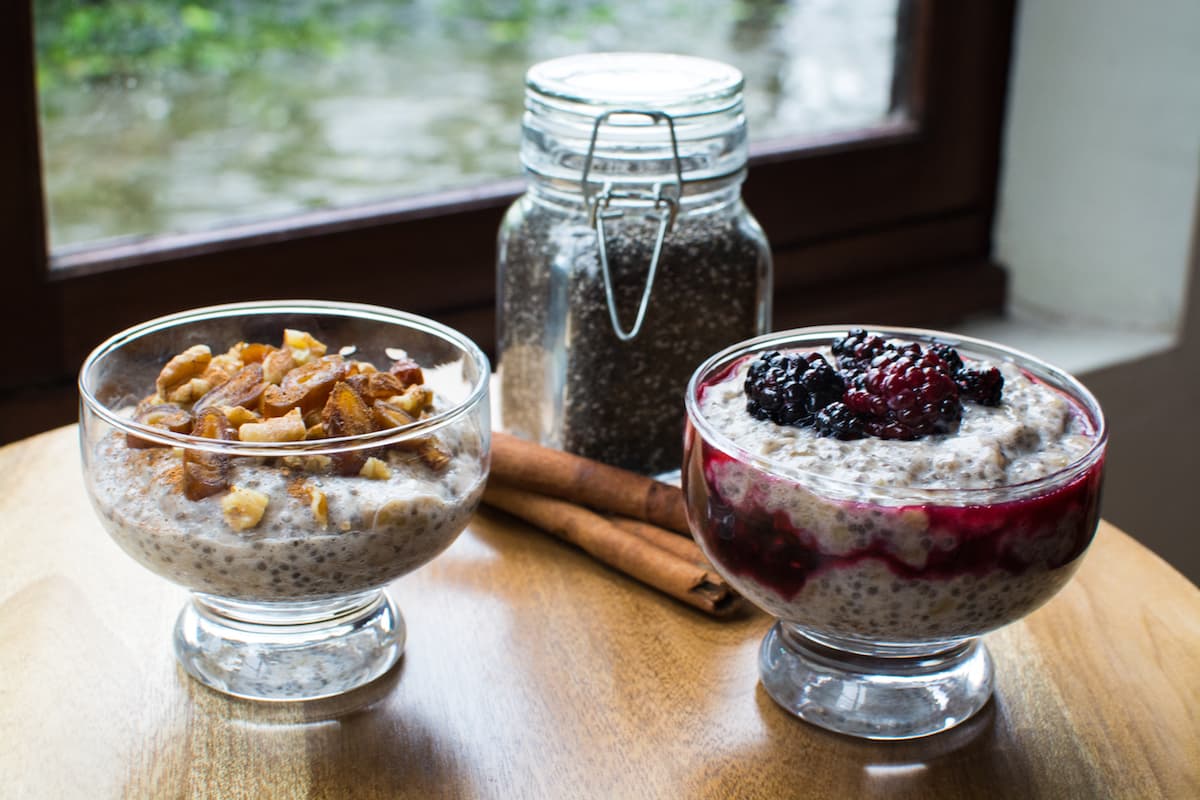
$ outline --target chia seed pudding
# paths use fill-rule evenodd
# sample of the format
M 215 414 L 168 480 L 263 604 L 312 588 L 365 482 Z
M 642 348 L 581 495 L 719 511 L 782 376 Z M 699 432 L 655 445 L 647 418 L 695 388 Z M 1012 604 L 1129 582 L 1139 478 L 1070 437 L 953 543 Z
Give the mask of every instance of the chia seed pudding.
M 113 539 L 143 565 L 186 588 L 225 598 L 254 602 L 320 600 L 377 588 L 431 560 L 460 534 L 481 498 L 487 472 L 486 423 L 467 414 L 438 424 L 437 411 L 454 409 L 454 398 L 469 393 L 460 362 L 448 361 L 425 371 L 401 350 L 385 349 L 393 363 L 385 371 L 354 357 L 353 345 L 329 355 L 325 344 L 304 331 L 285 329 L 282 346 L 242 342 L 215 356 L 206 344 L 193 344 L 163 365 L 150 395 L 113 413 L 139 427 L 114 424 L 83 438 L 86 477 L 92 502 Z
M 742 594 L 763 609 L 814 634 L 861 642 L 918 643 L 951 641 L 984 633 L 1020 618 L 1048 600 L 1072 575 L 1097 528 L 1103 457 L 1097 412 L 1017 363 L 966 356 L 966 367 L 983 371 L 995 365 L 1003 376 L 1003 397 L 996 406 L 965 403 L 956 429 L 908 440 L 867 437 L 844 440 L 822 435 L 812 426 L 780 425 L 747 412 L 746 377 L 753 353 L 705 376 L 695 387 L 693 416 L 703 420 L 699 430 L 689 419 L 683 476 L 691 525 L 705 552 Z
M 105 468 L 88 471 L 93 500 L 110 535 L 128 554 L 153 571 L 191 590 L 247 601 L 298 601 L 333 597 L 378 587 L 426 563 L 450 545 L 466 525 L 480 499 L 485 481 L 479 438 L 462 431 L 438 432 L 441 445 L 450 455 L 449 465 L 437 472 L 410 453 L 394 449 L 383 456 L 391 477 L 379 480 L 308 470 L 300 461 L 290 468 L 281 460 L 245 457 L 233 460 L 230 485 L 263 493 L 270 499 L 262 521 L 251 530 L 235 531 L 225 523 L 220 495 L 189 501 L 180 488 L 180 454 L 169 448 L 131 449 L 123 436 L 114 430 L 99 441 L 93 458 Z M 319 520 L 311 508 L 314 489 L 326 497 L 327 517 Z

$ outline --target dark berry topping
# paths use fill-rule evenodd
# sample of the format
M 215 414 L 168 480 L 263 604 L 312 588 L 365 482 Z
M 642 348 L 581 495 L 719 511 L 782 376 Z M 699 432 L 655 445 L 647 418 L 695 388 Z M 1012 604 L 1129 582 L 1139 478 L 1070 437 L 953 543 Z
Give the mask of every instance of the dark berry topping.
M 812 425 L 820 436 L 848 440 L 866 437 L 912 440 L 929 434 L 955 432 L 962 420 L 964 399 L 991 406 L 1000 405 L 1004 378 L 996 367 L 979 370 L 968 368 L 956 350 L 946 343 L 933 343 L 926 349 L 913 342 L 888 341 L 862 329 L 853 329 L 830 345 L 838 365 L 837 371 L 819 354 L 765 352 L 751 363 L 744 383 L 749 414 L 778 424 Z
M 819 436 L 836 438 L 842 440 L 849 440 L 861 438 L 865 435 L 865 428 L 862 418 L 853 412 L 842 401 L 836 401 L 822 408 L 817 414 L 814 421 L 814 426 Z
M 915 439 L 928 434 L 951 432 L 957 428 L 962 412 L 958 397 L 958 388 L 945 361 L 932 351 L 917 355 L 908 350 L 895 350 L 876 358 L 869 369 L 856 378 L 845 394 L 844 401 L 849 409 L 863 418 L 864 428 L 869 435 L 891 439 Z
M 960 356 L 954 348 L 944 343 L 937 343 L 932 345 L 929 349 L 945 361 L 951 371 L 952 374 L 956 375 L 964 369 L 964 364 Z
M 835 339 L 832 343 L 831 348 L 839 367 L 844 370 L 851 371 L 859 371 L 866 368 L 874 358 L 884 353 L 889 347 L 883 338 L 877 335 L 869 334 L 864 329 L 851 329 L 846 336 Z
M 795 425 L 811 424 L 817 412 L 828 404 L 840 399 L 845 390 L 843 379 L 821 355 L 816 353 L 784 355 L 773 351 L 764 354 L 751 363 L 745 382 L 748 413 L 760 419 L 768 419 L 778 424 Z
M 985 370 L 960 369 L 955 378 L 962 394 L 966 397 L 981 405 L 990 406 L 999 406 L 1001 401 L 1004 380 L 1002 375 L 996 367 L 991 367 Z

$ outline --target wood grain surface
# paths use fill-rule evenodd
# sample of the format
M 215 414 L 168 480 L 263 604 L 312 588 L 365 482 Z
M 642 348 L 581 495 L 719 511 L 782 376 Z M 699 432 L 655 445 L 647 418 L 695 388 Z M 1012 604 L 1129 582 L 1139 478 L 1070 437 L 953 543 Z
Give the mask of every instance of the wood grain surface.
M 171 627 L 187 593 L 135 565 L 102 531 L 84 494 L 73 425 L 0 449 L 0 798 L 493 798 L 958 797 L 1139 798 L 1200 796 L 1200 590 L 1122 532 L 1104 523 L 1079 573 L 1060 595 L 1028 619 L 986 637 L 998 669 L 996 696 L 975 719 L 947 733 L 905 744 L 867 743 L 824 732 L 784 714 L 757 684 L 756 650 L 771 620 L 755 612 L 720 622 L 613 572 L 566 545 L 494 512 L 480 513 L 449 552 L 390 587 L 409 624 L 408 649 L 396 671 L 352 696 L 310 705 L 262 705 L 228 699 L 193 682 L 177 667 L 170 646 Z

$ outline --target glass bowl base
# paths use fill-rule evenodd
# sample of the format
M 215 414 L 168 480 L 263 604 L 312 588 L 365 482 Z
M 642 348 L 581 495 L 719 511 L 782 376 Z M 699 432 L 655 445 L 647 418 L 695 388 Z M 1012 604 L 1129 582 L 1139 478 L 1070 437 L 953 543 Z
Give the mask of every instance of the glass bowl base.
M 297 602 L 247 603 L 196 593 L 177 618 L 173 647 L 182 666 L 193 677 L 216 691 L 239 697 L 265 701 L 297 701 L 321 699 L 343 694 L 381 677 L 401 658 L 407 634 L 403 618 L 386 592 L 378 589 L 354 595 L 319 601 Z
M 989 700 L 993 686 L 993 665 L 985 645 L 974 639 L 942 646 L 870 649 L 824 637 L 816 638 L 791 623 L 778 621 L 764 638 L 759 655 L 760 678 L 766 691 L 781 707 L 810 723 L 845 735 L 878 740 L 910 739 L 934 734 L 958 725 L 979 711 Z

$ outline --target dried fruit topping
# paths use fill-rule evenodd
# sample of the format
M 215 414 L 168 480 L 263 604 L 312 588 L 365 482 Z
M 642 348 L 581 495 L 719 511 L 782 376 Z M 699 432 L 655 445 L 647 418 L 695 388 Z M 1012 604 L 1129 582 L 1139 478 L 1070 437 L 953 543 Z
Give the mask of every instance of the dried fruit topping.
M 183 453 L 183 490 L 188 499 L 195 501 L 218 493 L 227 489 L 230 469 L 230 458 L 227 454 L 214 453 L 186 448 Z M 208 409 L 197 417 L 191 432 L 192 436 L 228 441 L 236 439 L 236 432 L 220 409 Z
M 258 363 L 251 363 L 240 370 L 230 379 L 200 397 L 195 403 L 192 410 L 198 414 L 209 408 L 218 408 L 230 406 L 239 406 L 249 409 L 257 408 L 266 385 L 263 381 L 263 366 Z
M 168 399 L 172 390 L 185 384 L 202 374 L 207 368 L 212 359 L 211 350 L 207 345 L 194 345 L 170 359 L 160 372 L 156 380 L 156 389 L 161 398 Z
M 762 355 L 750 365 L 745 384 L 748 412 L 758 418 L 772 420 L 778 424 L 795 425 L 809 425 L 821 408 L 841 398 L 845 388 L 843 379 L 821 355 L 816 353 L 783 355 L 775 350 Z
M 321 408 L 326 402 L 335 384 L 345 377 L 348 367 L 342 356 L 334 354 L 314 360 L 293 369 L 284 376 L 279 386 L 268 385 L 262 396 L 262 413 L 268 417 L 281 416 L 298 407 L 304 415 Z
M 385 399 L 402 394 L 406 387 L 395 375 L 386 372 L 356 373 L 345 380 L 369 405 L 376 400 Z
M 374 431 L 371 412 L 358 394 L 347 383 L 339 381 L 332 388 L 322 413 L 322 422 L 327 436 L 334 437 L 357 436 Z M 367 459 L 367 453 L 361 450 L 331 454 L 335 468 L 340 474 L 351 475 L 358 473 Z
M 931 433 L 944 433 L 956 430 L 963 414 L 957 386 L 945 361 L 933 352 L 925 352 L 920 355 L 894 350 L 877 357 L 866 371 L 856 376 L 843 399 L 848 409 L 862 418 L 865 431 L 870 435 L 888 439 L 915 439 Z
M 403 386 L 407 386 L 411 385 L 424 383 L 423 373 L 420 366 L 414 361 L 409 358 L 395 360 L 389 368 L 388 372 L 397 377 Z
M 399 427 L 410 424 L 415 421 L 415 418 L 399 406 L 382 400 L 376 400 L 372 405 L 372 411 L 375 424 L 378 429 L 383 430 L 395 427 Z
M 263 343 L 252 343 L 240 342 L 229 350 L 231 354 L 236 354 L 243 364 L 260 363 L 264 361 L 267 356 L 280 350 L 270 345 Z
M 187 433 L 191 431 L 193 424 L 193 418 L 191 414 L 177 405 L 169 403 L 145 403 L 139 405 L 132 416 L 135 422 L 164 429 L 176 433 Z M 145 439 L 130 434 L 126 436 L 127 446 L 140 449 L 163 446 Z

